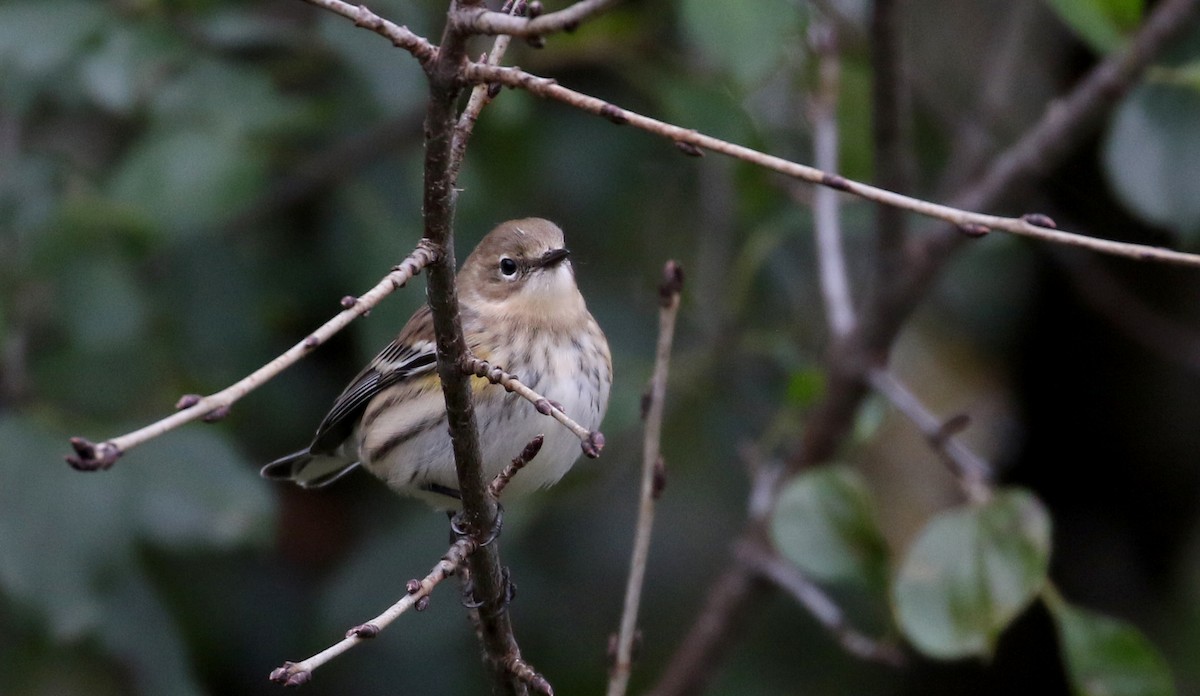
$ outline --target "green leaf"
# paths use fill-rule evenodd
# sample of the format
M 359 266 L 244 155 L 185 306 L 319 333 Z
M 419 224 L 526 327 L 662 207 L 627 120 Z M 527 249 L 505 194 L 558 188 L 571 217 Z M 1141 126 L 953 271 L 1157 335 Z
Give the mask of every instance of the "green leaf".
M 821 370 L 814 368 L 809 368 L 794 371 L 788 381 L 787 390 L 788 403 L 802 407 L 810 406 L 824 394 L 826 388 L 825 373 Z
M 1200 59 L 1194 59 L 1176 66 L 1153 66 L 1147 70 L 1146 81 L 1152 83 L 1186 88 L 1196 92 L 1200 92 Z
M 1050 518 L 1041 503 L 1028 492 L 1011 489 L 1000 491 L 986 504 L 948 511 L 933 517 L 910 550 L 893 585 L 893 603 L 899 626 L 914 646 L 927 655 L 943 659 L 990 655 L 997 636 L 1033 598 L 1045 583 L 1050 548 Z
M 1063 656 L 1074 692 L 1082 696 L 1170 696 L 1176 692 L 1166 662 L 1140 631 L 1127 623 L 1055 600 L 1049 603 L 1058 626 Z
M 817 580 L 830 581 L 854 581 L 875 586 L 884 580 L 887 557 L 886 544 L 880 531 L 869 491 L 858 472 L 846 466 L 830 466 L 806 472 L 796 477 L 782 493 L 772 521 L 772 531 L 774 540 L 782 555 Z
M 1105 171 L 1117 195 L 1130 210 L 1151 223 L 1169 228 L 1188 236 L 1193 245 L 1200 237 L 1200 178 L 1195 177 L 1195 163 L 1200 160 L 1200 131 L 1195 126 L 1200 120 L 1200 91 L 1167 84 L 1149 83 L 1135 88 L 1118 109 L 1104 145 L 1104 163 Z
M 1093 49 L 1100 53 L 1107 53 L 1119 48 L 1126 33 L 1136 28 L 1144 11 L 1144 0 L 1048 0 L 1051 7 L 1068 26 Z
M 100 352 L 128 345 L 140 340 L 148 318 L 144 290 L 137 284 L 132 265 L 107 254 L 71 264 L 68 272 L 62 274 L 58 307 L 65 330 L 76 348 L 84 352 Z
M 263 542 L 270 532 L 274 501 L 263 479 L 215 432 L 194 428 L 174 432 L 130 452 L 110 471 L 87 474 L 71 470 L 63 461 L 67 436 L 52 432 L 30 418 L 0 418 L 0 441 L 6 446 L 4 485 L 0 487 L 0 591 L 44 613 L 56 635 L 69 638 L 103 633 L 105 622 L 123 620 L 108 614 L 119 587 L 149 581 L 120 575 L 141 572 L 134 556 L 136 542 L 145 540 L 158 546 L 224 548 L 253 541 Z
M 682 5 L 682 17 L 683 25 L 697 50 L 719 68 L 731 74 L 742 86 L 751 87 L 758 85 L 777 67 L 784 54 L 780 48 L 802 42 L 804 13 L 797 5 L 786 0 L 759 0 L 755 2 L 742 2 L 735 0 L 685 0 Z
M 105 4 L 78 0 L 67 1 L 38 0 L 0 4 L 0 69 L 12 66 L 20 74 L 36 78 L 43 77 L 65 66 L 84 42 L 104 29 L 107 16 Z
M 234 133 L 199 129 L 173 130 L 161 129 L 139 142 L 119 166 L 115 174 L 111 194 L 116 201 L 133 206 L 148 220 L 162 228 L 181 234 L 195 233 L 224 219 L 252 199 L 265 177 L 265 163 L 245 139 Z

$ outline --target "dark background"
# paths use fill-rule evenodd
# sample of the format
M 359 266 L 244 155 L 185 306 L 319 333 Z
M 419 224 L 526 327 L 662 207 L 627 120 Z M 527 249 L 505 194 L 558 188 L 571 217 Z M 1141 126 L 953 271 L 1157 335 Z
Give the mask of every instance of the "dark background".
M 285 350 L 337 311 L 340 297 L 366 291 L 420 238 L 423 77 L 413 58 L 347 21 L 300 2 L 8 0 L 0 19 L 0 694 L 275 694 L 269 670 L 318 651 L 398 598 L 407 579 L 425 575 L 446 547 L 445 519 L 359 474 L 321 493 L 260 481 L 257 466 L 303 445 L 341 387 L 424 299 L 421 278 L 300 364 L 240 402 L 220 425 L 189 425 L 129 453 L 110 472 L 82 475 L 63 464 L 69 435 L 108 438 L 164 416 L 181 393 L 216 391 Z M 611 342 L 616 376 L 602 459 L 581 462 L 557 488 L 508 507 L 502 550 L 521 590 L 512 612 L 525 656 L 564 694 L 601 692 L 608 636 L 617 626 L 632 535 L 640 451 L 638 401 L 652 366 L 659 267 L 671 257 L 689 271 L 672 373 L 663 450 L 671 473 L 655 533 L 643 612 L 644 643 L 633 690 L 648 689 L 685 631 L 744 516 L 747 476 L 736 454 L 743 443 L 785 452 L 820 390 L 825 323 L 816 282 L 810 212 L 780 177 L 714 155 L 688 159 L 666 141 L 518 92 L 506 91 L 483 113 L 462 174 L 457 223 L 460 259 L 497 221 L 536 214 L 564 226 L 584 295 Z M 1050 508 L 1054 523 L 1053 579 L 1071 601 L 1131 621 L 1166 655 L 1182 694 L 1200 692 L 1200 540 L 1196 526 L 1200 440 L 1200 275 L 1190 270 L 1115 260 L 992 233 L 955 257 L 896 345 L 893 367 L 936 414 L 970 413 L 967 439 L 1009 482 L 1031 487 Z M 802 162 L 812 162 L 807 100 L 816 72 L 806 36 L 817 12 L 808 2 L 631 2 L 536 51 L 515 40 L 506 61 L 633 110 Z M 1094 64 L 1099 52 L 1038 1 L 909 0 L 904 29 L 918 195 L 946 201 Z M 1063 228 L 1091 235 L 1196 250 L 1200 225 L 1200 94 L 1194 81 L 1159 70 L 1059 166 L 990 213 L 1046 212 Z M 746 619 L 745 640 L 731 643 L 714 694 L 1066 692 L 1051 623 L 1039 605 L 1018 619 L 990 663 L 920 661 L 901 671 L 848 657 L 797 605 L 779 595 Z M 305 693 L 478 693 L 484 688 L 475 640 L 450 582 L 423 614 L 407 615 L 375 641 L 320 669 Z M 871 400 L 839 458 L 865 472 L 895 557 L 932 513 L 962 500 L 954 481 L 902 416 Z M 841 13 L 841 173 L 871 180 L 869 76 L 862 2 L 818 2 Z M 843 221 L 855 292 L 863 293 L 875 235 L 870 205 L 847 199 Z M 379 1 L 371 9 L 432 39 L 440 35 L 443 3 Z M 1200 55 L 1200 31 L 1169 52 L 1165 66 Z M 880 618 L 847 593 L 851 616 Z

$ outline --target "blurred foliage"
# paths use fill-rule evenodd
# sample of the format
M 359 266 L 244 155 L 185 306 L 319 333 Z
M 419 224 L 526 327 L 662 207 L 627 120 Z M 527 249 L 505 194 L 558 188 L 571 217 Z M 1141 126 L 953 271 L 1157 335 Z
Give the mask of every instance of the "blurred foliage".
M 111 471 L 84 476 L 63 465 L 67 436 L 109 437 L 166 414 L 181 393 L 216 391 L 295 343 L 404 256 L 420 236 L 423 75 L 413 59 L 351 23 L 296 0 L 8 0 L 0 5 L 0 694 L 276 694 L 265 675 L 282 661 L 312 654 L 386 606 L 444 552 L 445 521 L 361 475 L 320 493 L 270 486 L 256 477 L 256 466 L 303 444 L 337 392 L 424 298 L 418 281 L 289 372 L 245 399 L 221 425 L 190 425 L 131 452 Z M 1200 694 L 1198 568 L 1200 360 L 1181 358 L 1200 323 L 1200 280 L 1191 272 L 1099 259 L 993 235 L 968 247 L 947 269 L 893 352 L 892 367 L 937 414 L 971 413 L 967 441 L 997 466 L 1007 487 L 989 505 L 964 508 L 956 484 L 918 434 L 880 399 L 867 402 L 835 466 L 807 472 L 792 484 L 774 523 L 780 551 L 827 586 L 853 620 L 880 632 L 902 629 L 916 648 L 929 648 L 932 633 L 975 627 L 936 655 L 990 654 L 990 660 L 926 661 L 900 671 L 852 659 L 795 603 L 775 597 L 728 656 L 713 693 L 1012 693 L 1061 685 L 1078 693 L 1170 693 L 1167 654 L 1181 693 Z M 634 692 L 648 688 L 681 637 L 745 516 L 746 476 L 736 457 L 750 441 L 768 458 L 787 455 L 826 385 L 820 362 L 826 343 L 804 188 L 721 157 L 685 158 L 670 144 L 517 91 L 506 91 L 483 113 L 459 183 L 459 257 L 499 220 L 537 214 L 564 224 L 585 296 L 612 343 L 616 376 L 603 460 L 582 463 L 554 490 L 509 507 L 503 546 L 521 592 L 513 610 L 523 650 L 561 693 L 599 693 L 605 676 L 604 647 L 617 622 L 636 506 L 639 398 L 653 359 L 658 269 L 674 257 L 689 271 L 663 440 L 670 475 L 653 544 Z M 647 114 L 803 162 L 811 161 L 806 97 L 816 77 L 809 24 L 830 11 L 843 57 L 839 115 L 842 173 L 868 180 L 873 169 L 866 1 L 650 0 L 625 5 L 536 51 L 516 41 L 506 61 Z M 1096 59 L 1134 31 L 1145 9 L 1135 0 L 909 0 L 904 22 L 919 195 L 938 198 L 964 185 Z M 1196 250 L 1200 30 L 1178 44 L 1123 102 L 1102 134 L 996 212 L 1042 211 L 1073 231 Z M 480 693 L 476 644 L 452 588 L 440 589 L 430 607 L 320 671 L 306 693 Z M 875 242 L 872 207 L 845 201 L 845 241 L 856 295 L 869 291 Z M 427 37 L 439 36 L 445 2 L 379 0 L 370 9 Z M 1125 299 L 1101 304 L 1081 266 L 1104 271 Z M 1058 591 L 1023 612 L 1049 575 Z
M 1067 25 L 1093 48 L 1103 54 L 1119 48 L 1124 36 L 1136 29 L 1144 12 L 1144 0 L 1048 0 L 1048 3 Z

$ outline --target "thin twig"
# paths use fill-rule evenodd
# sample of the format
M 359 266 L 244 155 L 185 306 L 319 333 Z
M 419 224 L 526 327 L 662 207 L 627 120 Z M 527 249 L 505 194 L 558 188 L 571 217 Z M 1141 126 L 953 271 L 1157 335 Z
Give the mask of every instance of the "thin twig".
M 632 656 L 641 594 L 646 572 L 656 500 L 662 492 L 663 468 L 661 453 L 661 434 L 671 350 L 683 281 L 683 270 L 675 261 L 668 261 L 664 268 L 660 294 L 659 330 L 654 369 L 646 401 L 643 449 L 643 467 L 640 490 L 638 517 L 623 610 L 617 640 L 617 644 L 607 692 L 608 696 L 623 696 L 626 692 L 632 668 Z
M 991 466 L 957 438 L 955 434 L 969 423 L 965 416 L 942 420 L 932 414 L 914 394 L 888 370 L 878 367 L 869 372 L 868 378 L 873 388 L 887 399 L 917 427 L 931 447 L 943 460 L 958 479 L 968 498 L 974 502 L 983 502 L 991 497 L 990 485 Z
M 426 577 L 420 580 L 409 580 L 406 596 L 375 618 L 348 631 L 344 639 L 320 652 L 300 662 L 286 662 L 270 674 L 271 681 L 290 686 L 298 686 L 309 681 L 314 670 L 359 644 L 376 636 L 400 616 L 411 608 L 422 610 L 427 602 L 427 598 L 438 584 L 455 573 L 467 558 L 477 550 L 477 541 L 469 538 L 459 538 Z
M 438 57 L 438 48 L 424 38 L 417 35 L 405 26 L 397 25 L 372 12 L 363 5 L 355 5 L 337 0 L 303 0 L 311 4 L 338 14 L 354 21 L 355 25 L 372 31 L 390 40 L 394 46 L 401 48 L 413 54 L 424 67 L 430 64 Z
M 1017 184 L 1060 162 L 1068 150 L 1057 147 L 1064 140 L 1072 144 L 1095 131 L 1087 126 L 1096 123 L 1129 88 L 1170 39 L 1180 36 L 1200 4 L 1200 0 L 1164 0 L 1157 4 L 1123 50 L 1108 56 L 1065 97 L 1061 99 L 999 159 L 994 173 L 953 200 L 963 207 L 991 206 Z M 689 631 L 683 638 L 653 692 L 659 696 L 681 696 L 702 692 L 743 618 L 763 601 L 762 583 L 754 583 L 740 563 L 732 563 L 712 582 L 706 599 Z M 863 386 L 861 370 L 834 366 L 824 397 L 806 424 L 804 442 L 787 464 L 787 472 L 794 473 L 829 456 L 844 438 L 867 391 Z M 885 351 L 961 237 L 950 242 L 911 244 L 910 259 L 919 267 L 907 272 L 908 281 L 896 288 L 898 310 L 889 316 L 871 316 L 860 325 L 856 343 L 848 349 L 850 361 L 858 360 L 863 352 Z M 743 533 L 743 538 L 752 538 L 762 530 L 750 524 Z
M 896 645 L 869 637 L 853 628 L 847 621 L 841 609 L 819 586 L 814 583 L 799 569 L 760 543 L 743 541 L 734 550 L 738 561 L 750 567 L 789 594 L 800 604 L 823 626 L 832 633 L 842 647 L 849 653 L 858 657 L 894 666 L 902 666 L 905 661 L 903 653 Z
M 297 344 L 254 372 L 223 390 L 205 397 L 185 397 L 176 413 L 135 431 L 97 444 L 82 438 L 72 438 L 71 443 L 77 454 L 66 457 L 72 467 L 84 471 L 108 469 L 123 454 L 134 447 L 192 421 L 224 415 L 233 404 L 307 355 L 355 319 L 367 313 L 395 290 L 402 287 L 438 256 L 434 248 L 422 240 L 408 257 L 398 265 L 374 287 L 362 296 L 343 298 L 343 304 L 346 308 Z
M 544 435 L 539 434 L 528 443 L 519 455 L 510 462 L 489 484 L 488 492 L 491 497 L 498 499 L 513 477 L 539 453 L 544 441 Z
M 552 417 L 567 428 L 580 439 L 583 453 L 590 458 L 599 457 L 606 440 L 600 431 L 590 431 L 569 417 L 558 405 L 522 383 L 516 375 L 509 373 L 485 360 L 474 357 L 468 357 L 461 362 L 463 373 L 486 379 L 491 383 L 504 387 L 507 391 L 516 393 L 531 403 L 539 413 Z
M 838 191 L 828 187 L 819 187 L 814 194 L 813 213 L 821 290 L 831 331 L 835 337 L 842 337 L 854 330 L 856 320 L 843 250 Z M 837 54 L 836 36 L 831 23 L 816 23 L 812 30 L 812 40 L 818 56 L 818 85 L 811 103 L 810 116 L 813 128 L 814 154 L 817 168 L 834 172 L 838 167 L 838 129 L 836 108 L 840 83 L 840 60 Z
M 520 37 L 538 37 L 563 31 L 571 32 L 577 28 L 581 22 L 615 4 L 616 0 L 580 0 L 567 8 L 537 17 L 521 18 L 501 12 L 488 11 L 484 8 L 459 11 L 452 16 L 456 29 L 465 33 L 486 34 L 490 35 L 503 34 Z
M 910 197 L 706 135 L 633 112 L 597 98 L 558 85 L 555 81 L 517 69 L 472 62 L 462 67 L 461 78 L 477 84 L 495 83 L 525 90 L 540 97 L 559 101 L 622 125 L 627 124 L 671 140 L 690 152 L 706 149 L 799 179 L 949 223 L 972 237 L 999 231 L 1132 259 L 1200 267 L 1200 256 L 1157 247 L 1097 238 L 1055 229 L 1030 222 L 1049 220 L 1043 216 L 1007 217 L 970 212 L 985 206 L 967 204 L 978 199 L 990 201 L 995 195 L 987 195 L 1016 177 L 1040 171 L 1080 137 L 1079 131 L 1101 111 L 1111 106 L 1145 68 L 1164 40 L 1194 11 L 1196 0 L 1163 0 L 1124 51 L 1118 52 L 1099 65 L 1068 99 L 1054 105 L 1035 128 L 996 161 L 983 180 L 955 207 Z M 356 21 L 358 25 L 381 34 L 428 66 L 437 56 L 438 49 L 421 37 L 366 10 L 337 0 L 306 0 Z M 488 14 L 514 22 L 525 21 L 497 13 Z M 947 241 L 939 238 L 924 243 L 942 246 Z M 513 35 L 527 35 L 522 31 L 513 31 Z
M 491 85 L 477 84 L 473 89 L 466 105 L 459 117 L 456 125 L 451 155 L 450 172 L 451 180 L 456 183 L 469 140 L 482 109 L 493 99 L 494 95 Z M 492 66 L 499 65 L 511 40 L 511 36 L 503 34 L 496 37 L 491 50 L 486 56 L 485 63 Z M 527 6 L 525 0 L 507 0 L 503 13 L 515 16 L 524 15 Z
M 837 174 L 794 162 L 623 109 L 603 100 L 560 86 L 553 80 L 533 75 L 517 68 L 497 67 L 473 63 L 464 68 L 464 76 L 472 82 L 495 83 L 522 89 L 541 97 L 556 100 L 605 118 L 619 125 L 629 125 L 685 145 L 717 152 L 798 179 L 855 195 L 864 199 L 899 208 L 950 223 L 971 236 L 980 236 L 990 231 L 1003 231 L 1044 241 L 1090 249 L 1094 251 L 1133 259 L 1200 267 L 1200 256 L 1163 248 L 1091 237 L 1033 224 L 1030 220 L 1047 220 L 1044 216 L 1007 217 L 984 214 L 903 195 L 849 179 Z

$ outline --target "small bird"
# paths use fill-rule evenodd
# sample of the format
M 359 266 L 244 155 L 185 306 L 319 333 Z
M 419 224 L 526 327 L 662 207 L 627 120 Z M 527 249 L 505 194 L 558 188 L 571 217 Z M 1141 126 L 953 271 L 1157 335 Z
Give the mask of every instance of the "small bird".
M 590 432 L 597 429 L 606 411 L 612 379 L 611 358 L 607 340 L 579 292 L 561 228 L 545 219 L 529 218 L 502 222 L 479 243 L 457 274 L 464 337 L 471 354 L 516 375 L 524 384 L 549 399 Z M 307 489 L 333 483 L 360 464 L 399 493 L 423 499 L 439 510 L 460 508 L 458 484 L 436 359 L 432 315 L 428 304 L 415 312 L 400 332 L 342 392 L 318 428 L 310 447 L 265 465 L 260 473 L 267 479 L 292 481 Z M 497 475 L 538 433 L 546 435 L 541 449 L 504 490 L 505 499 L 557 483 L 582 452 L 576 436 L 535 409 L 525 398 L 472 376 L 472 391 L 481 444 L 483 473 L 489 479 Z

